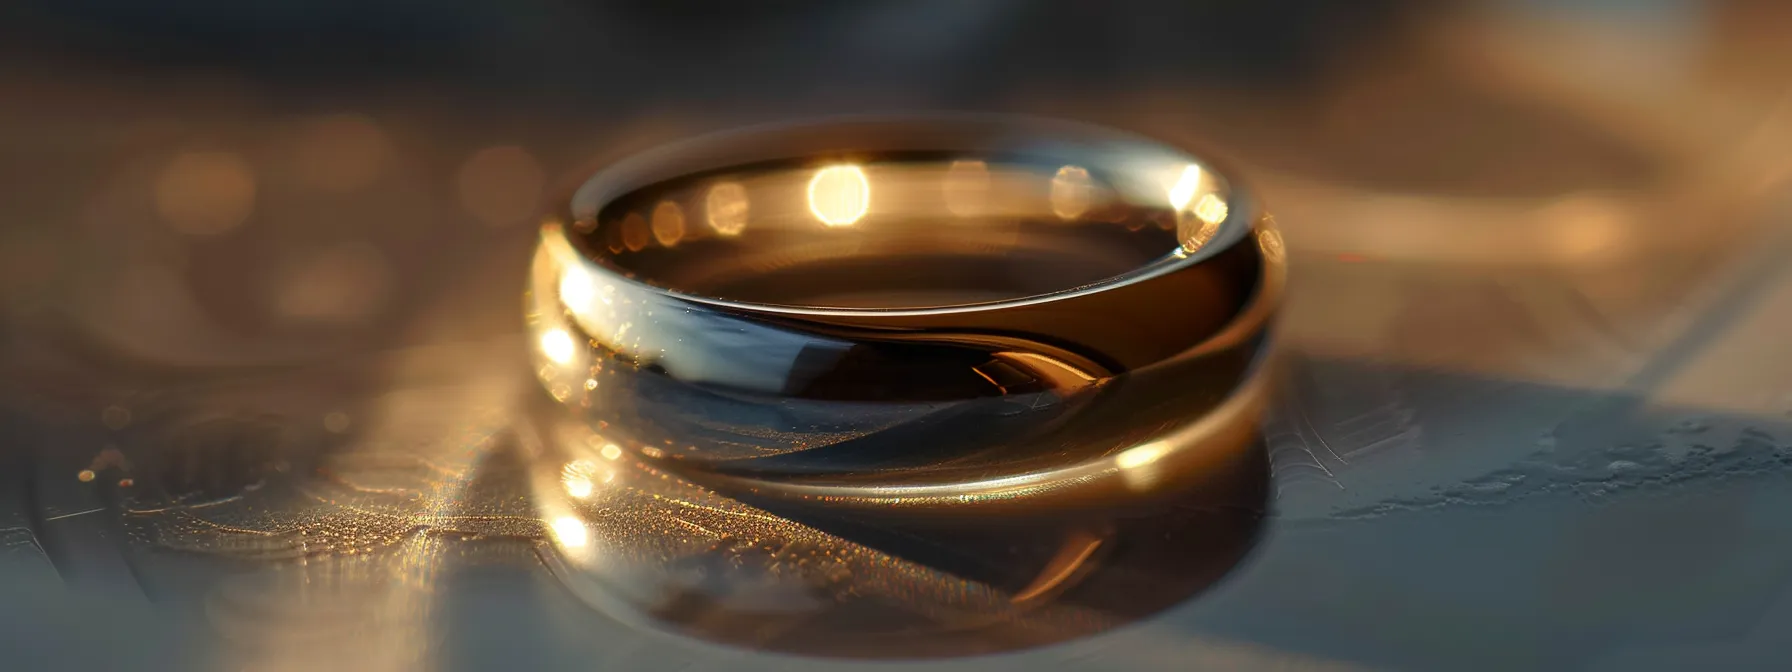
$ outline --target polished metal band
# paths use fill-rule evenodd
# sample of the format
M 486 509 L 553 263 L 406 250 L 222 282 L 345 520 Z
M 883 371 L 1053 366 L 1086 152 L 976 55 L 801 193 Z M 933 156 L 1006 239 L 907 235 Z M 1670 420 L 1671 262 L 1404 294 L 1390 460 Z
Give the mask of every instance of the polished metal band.
M 1241 459 L 1251 448 L 1264 389 L 1269 330 L 1283 288 L 1281 238 L 1244 189 L 1186 153 L 1119 132 L 1060 122 L 985 116 L 934 115 L 757 128 L 691 141 L 603 169 L 545 222 L 530 289 L 529 310 L 541 380 L 555 399 L 582 412 L 600 437 L 591 448 L 665 463 L 689 479 L 753 497 L 915 510 L 1011 504 L 1025 508 L 1127 498 L 1164 490 Z

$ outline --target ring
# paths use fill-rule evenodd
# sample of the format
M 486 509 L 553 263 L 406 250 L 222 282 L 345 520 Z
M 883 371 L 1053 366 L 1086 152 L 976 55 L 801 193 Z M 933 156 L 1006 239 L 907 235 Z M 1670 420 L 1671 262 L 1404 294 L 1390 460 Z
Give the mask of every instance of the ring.
M 1045 510 L 1125 501 L 1179 489 L 1247 460 L 1267 390 L 1272 326 L 1284 286 L 1281 236 L 1244 187 L 1189 153 L 1118 131 L 1067 122 L 998 116 L 926 115 L 895 118 L 857 118 L 753 128 L 688 140 L 602 168 L 544 220 L 525 305 L 538 377 L 553 398 L 584 415 L 596 432 L 591 448 L 612 458 L 623 451 L 677 470 L 681 477 L 752 500 L 886 510 Z

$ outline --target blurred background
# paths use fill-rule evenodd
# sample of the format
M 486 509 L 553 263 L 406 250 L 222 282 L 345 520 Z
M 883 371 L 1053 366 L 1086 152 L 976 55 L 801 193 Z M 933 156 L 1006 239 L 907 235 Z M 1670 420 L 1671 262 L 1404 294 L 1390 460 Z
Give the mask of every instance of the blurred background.
M 842 667 L 858 650 L 810 657 L 813 632 L 911 634 L 969 614 L 1027 632 L 996 637 L 952 625 L 966 645 L 915 665 L 944 668 L 1785 669 L 1792 621 L 1792 379 L 1788 196 L 1792 159 L 1792 6 L 1771 0 L 900 2 L 399 1 L 15 0 L 0 7 L 0 472 L 0 649 L 18 669 L 483 669 L 499 665 L 641 669 Z M 1288 381 L 1266 430 L 1270 472 L 1249 523 L 1151 523 L 1195 535 L 1142 565 L 1072 553 L 1076 566 L 1115 567 L 1134 592 L 1038 616 L 1019 566 L 1052 568 L 1058 541 L 988 545 L 884 530 L 861 536 L 786 522 L 755 534 L 814 557 L 863 559 L 777 570 L 788 557 L 706 541 L 635 529 L 676 497 L 644 484 L 606 510 L 551 514 L 538 496 L 554 432 L 519 428 L 520 296 L 537 213 L 602 162 L 693 133 L 791 117 L 915 109 L 989 110 L 1069 117 L 1138 131 L 1223 158 L 1263 193 L 1286 238 L 1293 283 L 1282 332 Z M 635 564 L 593 589 L 567 577 L 610 570 L 555 559 L 598 539 Z M 917 620 L 872 626 L 815 616 L 870 594 Z M 710 596 L 690 607 L 614 588 L 657 581 Z M 1161 604 L 1143 597 L 1153 585 L 1186 586 Z M 782 613 L 775 635 L 744 624 Z

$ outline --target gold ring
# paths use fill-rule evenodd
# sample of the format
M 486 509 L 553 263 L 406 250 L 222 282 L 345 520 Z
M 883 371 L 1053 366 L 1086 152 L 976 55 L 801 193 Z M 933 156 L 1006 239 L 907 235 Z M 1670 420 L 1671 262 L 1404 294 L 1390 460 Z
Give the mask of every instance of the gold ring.
M 538 376 L 553 398 L 580 413 L 602 438 L 596 450 L 631 451 L 697 482 L 752 500 L 786 500 L 888 511 L 1044 509 L 1126 501 L 1187 486 L 1198 474 L 1225 471 L 1255 449 L 1257 419 L 1265 397 L 1273 320 L 1283 289 L 1284 257 L 1278 232 L 1243 185 L 1187 152 L 1118 131 L 1065 122 L 982 115 L 928 115 L 897 118 L 859 118 L 755 128 L 689 140 L 603 168 L 545 219 L 526 304 Z

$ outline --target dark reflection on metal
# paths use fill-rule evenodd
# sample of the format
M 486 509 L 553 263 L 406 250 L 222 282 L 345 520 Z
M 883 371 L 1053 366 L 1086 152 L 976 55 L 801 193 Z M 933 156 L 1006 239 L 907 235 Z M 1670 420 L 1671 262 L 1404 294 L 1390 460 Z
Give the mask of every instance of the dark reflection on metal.
M 642 627 L 744 647 L 803 654 L 863 658 L 905 658 L 968 655 L 1034 647 L 1091 635 L 1155 613 L 1196 594 L 1224 575 L 1251 547 L 1265 512 L 1268 493 L 1268 464 L 1263 450 L 1206 477 L 1202 486 L 1177 498 L 1131 509 L 1018 522 L 976 518 L 911 520 L 869 519 L 823 508 L 779 506 L 757 507 L 700 487 L 606 443 L 555 408 L 539 408 L 522 444 L 536 455 L 533 498 L 549 535 L 543 559 L 575 595 L 609 616 Z

